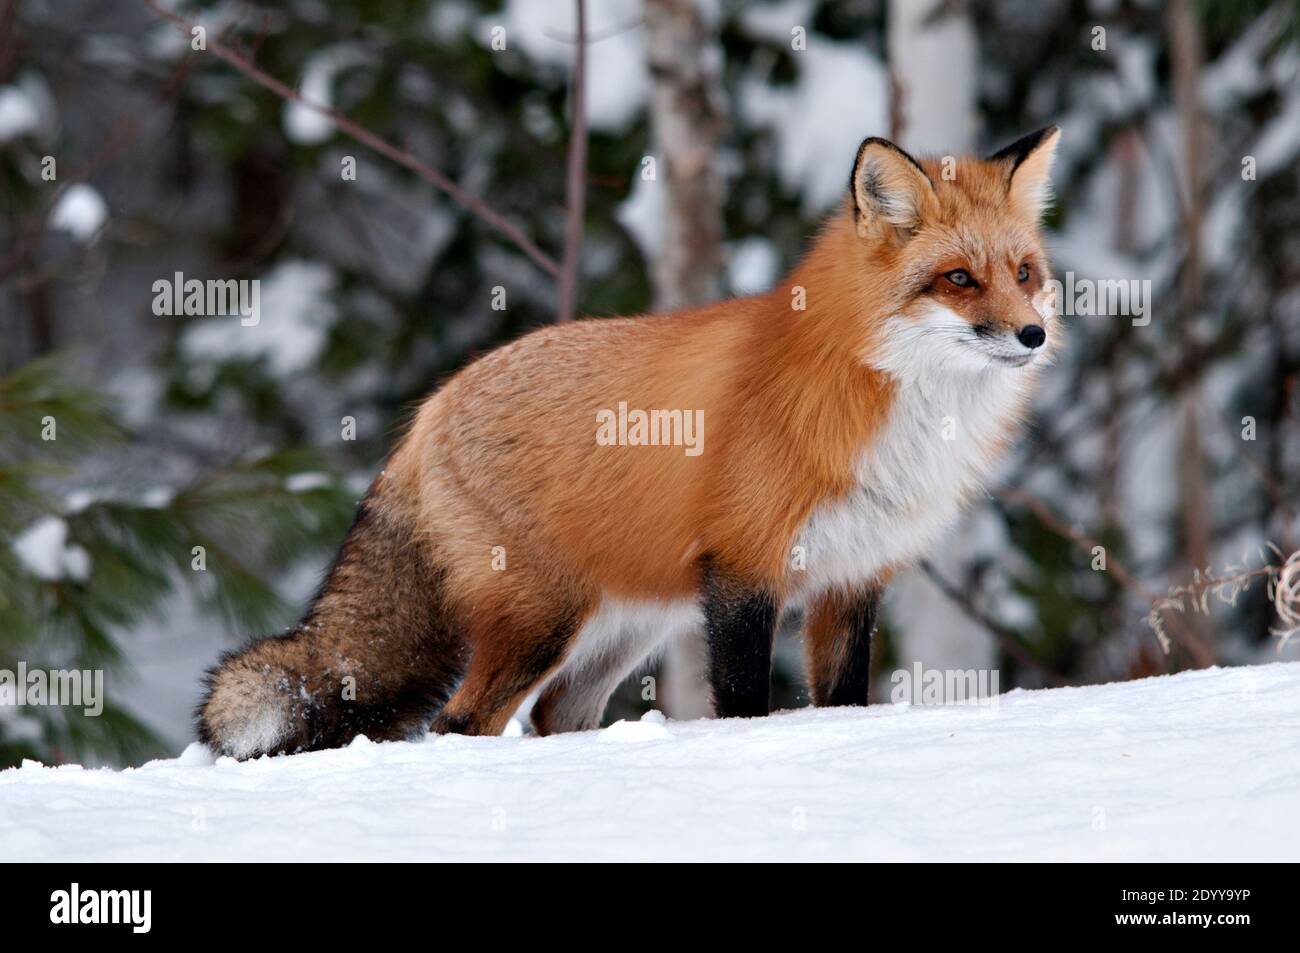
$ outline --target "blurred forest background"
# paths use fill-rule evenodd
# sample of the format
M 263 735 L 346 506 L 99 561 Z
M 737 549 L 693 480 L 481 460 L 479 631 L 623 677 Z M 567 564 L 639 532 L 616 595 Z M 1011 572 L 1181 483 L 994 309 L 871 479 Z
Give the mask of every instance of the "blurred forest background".
M 573 0 L 304 0 L 162 4 L 206 32 L 206 51 L 147 3 L 127 0 L 0 0 L 0 668 L 106 668 L 107 710 L 97 719 L 73 709 L 0 706 L 0 761 L 129 763 L 185 745 L 201 672 L 223 649 L 296 620 L 411 404 L 469 359 L 564 312 L 563 273 L 578 31 Z M 575 309 L 598 318 L 765 290 L 798 256 L 820 217 L 842 200 L 855 148 L 866 135 L 884 135 L 917 152 L 989 151 L 1053 121 L 1064 129 L 1049 236 L 1058 276 L 1152 282 L 1151 323 L 1104 316 L 1070 318 L 1069 345 L 1012 460 L 945 550 L 893 586 L 876 655 L 882 686 L 895 667 L 999 668 L 1003 690 L 1130 678 L 1191 667 L 1298 657 L 1269 584 L 1297 545 L 1300 436 L 1295 383 L 1300 357 L 1300 16 L 1294 0 L 781 0 L 586 0 L 582 227 Z M 218 47 L 339 113 L 487 203 L 538 247 L 532 256 L 411 167 L 383 156 L 216 55 Z M 155 315 L 153 283 L 174 275 L 261 280 L 261 321 Z M 669 657 L 656 704 L 688 717 L 705 705 L 693 654 Z M 806 704 L 795 634 L 779 644 L 778 702 Z M 634 683 L 617 696 L 610 718 L 649 706 Z

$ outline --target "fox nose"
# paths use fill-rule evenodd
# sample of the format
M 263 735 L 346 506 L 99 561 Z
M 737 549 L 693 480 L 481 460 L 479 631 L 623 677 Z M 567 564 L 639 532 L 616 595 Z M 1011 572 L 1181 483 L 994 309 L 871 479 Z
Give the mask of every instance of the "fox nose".
M 1018 340 L 1026 347 L 1030 349 L 1035 349 L 1041 346 L 1045 342 L 1046 334 L 1044 330 L 1041 326 L 1031 324 L 1024 327 L 1017 333 Z

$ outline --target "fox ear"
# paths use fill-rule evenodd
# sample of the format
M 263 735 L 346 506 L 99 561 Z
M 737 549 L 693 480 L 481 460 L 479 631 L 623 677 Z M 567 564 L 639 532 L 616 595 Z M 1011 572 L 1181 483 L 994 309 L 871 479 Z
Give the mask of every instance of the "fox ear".
M 1007 193 L 1011 202 L 1036 220 L 1040 218 L 1051 199 L 1050 172 L 1060 135 L 1059 127 L 1051 125 L 1020 139 L 989 157 L 990 163 L 1003 163 L 1007 168 Z
M 859 233 L 864 238 L 873 225 L 882 223 L 906 233 L 915 230 L 922 219 L 926 204 L 933 199 L 933 185 L 927 174 L 916 160 L 902 149 L 885 139 L 874 137 L 865 140 L 858 149 L 850 183 L 855 222 Z

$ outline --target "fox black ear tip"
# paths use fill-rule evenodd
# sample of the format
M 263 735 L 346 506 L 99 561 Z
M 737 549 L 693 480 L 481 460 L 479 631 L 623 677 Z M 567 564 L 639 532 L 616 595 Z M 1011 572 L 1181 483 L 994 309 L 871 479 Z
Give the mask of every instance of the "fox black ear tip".
M 987 162 L 1011 161 L 1013 169 L 1017 167 L 1033 152 L 1047 145 L 1054 149 L 1061 132 L 1059 125 L 1053 123 L 1018 139 L 989 156 Z
M 873 146 L 878 146 L 894 150 L 899 152 L 899 147 L 894 143 L 886 138 L 878 136 L 868 136 L 860 144 L 857 150 L 857 155 L 860 157 L 867 148 Z
M 1061 127 L 1055 123 L 1051 123 L 1034 132 L 1027 135 L 1020 141 L 1034 148 L 1038 147 L 1058 139 L 1061 133 Z

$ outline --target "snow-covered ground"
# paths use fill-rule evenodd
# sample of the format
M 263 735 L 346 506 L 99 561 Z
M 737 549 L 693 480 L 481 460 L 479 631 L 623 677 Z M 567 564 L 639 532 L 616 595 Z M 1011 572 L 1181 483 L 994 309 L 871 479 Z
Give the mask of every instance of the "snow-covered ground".
M 1004 859 L 1299 860 L 1300 849 L 1300 662 L 1258 667 L 1208 670 L 1107 686 L 1009 693 L 994 708 L 881 705 L 866 709 L 802 710 L 751 721 L 664 722 L 657 714 L 595 732 L 553 737 L 436 737 L 421 743 L 357 743 L 347 749 L 237 763 L 192 745 L 180 758 L 122 771 L 29 765 L 0 773 L 0 860 L 255 859 L 624 859 Z

